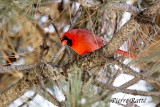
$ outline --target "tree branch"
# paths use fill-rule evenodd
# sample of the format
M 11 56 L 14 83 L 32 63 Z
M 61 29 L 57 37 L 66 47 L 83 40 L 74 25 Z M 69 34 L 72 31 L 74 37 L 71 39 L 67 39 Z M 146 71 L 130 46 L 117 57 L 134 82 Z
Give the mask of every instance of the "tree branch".
M 120 87 L 116 87 L 111 85 L 105 84 L 101 82 L 95 82 L 96 85 L 99 86 L 104 89 L 109 90 L 116 91 L 128 94 L 136 95 L 147 96 L 160 96 L 160 92 L 148 92 L 136 90 L 126 89 Z
M 5 107 L 15 100 L 21 96 L 26 92 L 33 87 L 33 84 L 36 84 L 38 82 L 36 78 L 36 76 L 32 71 L 30 72 L 29 72 L 25 74 L 24 75 L 23 79 L 22 79 L 16 83 L 16 84 L 11 87 L 7 89 L 3 92 L 0 94 L 1 98 L 0 96 L 0 107 Z

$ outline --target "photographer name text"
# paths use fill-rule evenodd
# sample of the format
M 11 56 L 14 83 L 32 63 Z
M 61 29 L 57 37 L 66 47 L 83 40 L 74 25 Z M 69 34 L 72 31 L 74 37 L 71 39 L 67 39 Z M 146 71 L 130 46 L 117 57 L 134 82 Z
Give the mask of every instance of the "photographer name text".
M 139 99 L 134 98 L 122 99 L 116 98 L 112 98 L 111 101 L 113 103 L 129 103 L 127 102 L 136 103 L 146 103 L 146 98 L 141 99 L 143 98 Z

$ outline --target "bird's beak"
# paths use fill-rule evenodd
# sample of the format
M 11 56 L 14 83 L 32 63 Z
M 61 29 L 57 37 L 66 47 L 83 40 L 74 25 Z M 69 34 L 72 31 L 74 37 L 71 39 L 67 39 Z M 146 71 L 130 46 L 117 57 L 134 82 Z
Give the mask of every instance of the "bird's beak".
M 63 40 L 62 43 L 63 46 L 67 44 L 67 40 Z

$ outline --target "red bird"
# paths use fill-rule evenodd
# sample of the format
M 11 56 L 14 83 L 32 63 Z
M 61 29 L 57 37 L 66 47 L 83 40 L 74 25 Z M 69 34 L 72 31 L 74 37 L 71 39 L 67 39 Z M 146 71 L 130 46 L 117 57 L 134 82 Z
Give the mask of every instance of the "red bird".
M 87 53 L 93 52 L 94 51 L 100 48 L 107 43 L 107 42 L 102 39 L 99 37 L 95 35 L 90 31 L 83 29 L 73 29 L 75 30 L 71 30 L 67 32 L 66 32 L 62 35 L 61 40 L 62 45 L 68 45 L 77 53 L 82 56 Z M 135 57 L 136 56 L 130 55 L 128 53 L 118 49 L 116 52 L 116 54 L 119 54 L 126 57 L 134 59 Z

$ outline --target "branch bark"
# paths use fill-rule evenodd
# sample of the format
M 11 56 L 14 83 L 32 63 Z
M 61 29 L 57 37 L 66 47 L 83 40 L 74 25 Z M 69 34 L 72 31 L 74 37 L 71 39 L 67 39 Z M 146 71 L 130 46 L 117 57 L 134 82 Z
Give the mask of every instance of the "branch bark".
M 33 87 L 33 84 L 36 84 L 38 82 L 36 78 L 36 75 L 33 73 L 29 72 L 25 74 L 23 78 L 24 79 L 22 79 L 16 83 L 16 84 L 11 87 L 7 89 L 3 92 L 0 94 L 0 107 L 5 107 L 15 100 L 21 96 L 26 92 Z

